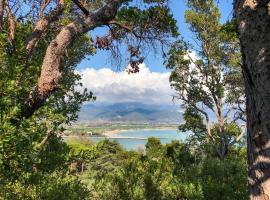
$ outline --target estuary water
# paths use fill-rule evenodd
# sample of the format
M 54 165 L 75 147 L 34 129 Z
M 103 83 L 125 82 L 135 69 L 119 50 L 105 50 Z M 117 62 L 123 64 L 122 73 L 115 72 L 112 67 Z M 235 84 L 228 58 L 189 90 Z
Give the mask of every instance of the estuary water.
M 151 137 L 159 138 L 162 144 L 170 143 L 173 140 L 178 140 L 183 141 L 186 139 L 187 135 L 188 134 L 180 133 L 176 130 L 131 130 L 129 131 L 125 131 L 118 134 L 113 135 L 112 138 L 108 138 L 111 139 L 109 140 L 116 141 L 122 145 L 125 149 L 130 150 L 135 150 L 139 148 L 145 148 L 145 144 L 147 143 L 147 139 Z M 93 141 L 93 142 L 97 142 L 102 140 L 106 138 L 102 137 L 90 137 L 89 139 Z

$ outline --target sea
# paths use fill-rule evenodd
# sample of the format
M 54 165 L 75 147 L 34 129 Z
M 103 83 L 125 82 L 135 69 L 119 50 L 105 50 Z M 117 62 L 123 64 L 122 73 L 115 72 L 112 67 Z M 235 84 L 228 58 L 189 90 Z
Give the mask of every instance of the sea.
M 153 137 L 160 139 L 161 143 L 164 144 L 169 143 L 173 140 L 183 141 L 187 138 L 188 134 L 186 133 L 182 133 L 176 130 L 127 130 L 129 131 L 124 131 L 120 133 L 113 135 L 111 138 L 106 138 L 109 139 L 109 140 L 118 142 L 123 148 L 129 150 L 133 150 L 144 149 L 147 142 L 148 138 Z M 104 137 L 97 137 L 93 136 L 88 138 L 94 142 L 98 142 L 102 140 L 107 139 Z

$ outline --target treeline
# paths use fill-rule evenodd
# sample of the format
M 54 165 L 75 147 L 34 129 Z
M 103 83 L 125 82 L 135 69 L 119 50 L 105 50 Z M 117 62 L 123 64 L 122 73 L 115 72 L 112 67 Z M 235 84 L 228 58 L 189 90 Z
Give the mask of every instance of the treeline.
M 174 141 L 163 146 L 157 138 L 149 138 L 145 151 L 125 151 L 118 143 L 107 140 L 102 141 L 96 144 L 92 144 L 87 141 L 68 142 L 71 149 L 70 157 L 71 161 L 70 170 L 77 175 L 87 187 L 91 195 L 90 199 L 103 200 L 172 200 L 186 200 L 208 200 L 212 199 L 229 200 L 235 199 L 240 200 L 247 200 L 246 178 L 247 174 L 246 152 L 246 148 L 240 146 L 233 148 L 229 156 L 225 160 L 220 160 L 214 150 L 209 146 L 199 152 L 194 151 L 189 145 L 178 141 Z
M 220 13 L 215 0 L 187 0 L 188 11 L 185 16 L 193 35 L 195 45 L 191 45 L 179 36 L 178 27 L 170 8 L 168 0 L 103 0 L 97 1 L 65 0 L 0 0 L 0 199 L 68 200 L 93 198 L 178 199 L 216 199 L 221 198 L 236 199 L 247 198 L 243 189 L 245 172 L 248 167 L 247 180 L 250 199 L 270 199 L 270 182 L 269 115 L 270 111 L 269 28 L 269 1 L 234 0 L 234 18 L 222 25 L 220 21 Z M 99 50 L 110 51 L 115 59 L 123 58 L 122 52 L 128 52 L 128 73 L 138 73 L 140 65 L 149 51 L 158 48 L 163 50 L 166 65 L 172 72 L 170 79 L 171 85 L 177 92 L 175 98 L 180 100 L 184 106 L 184 123 L 179 126 L 181 131 L 193 131 L 193 135 L 187 149 L 175 143 L 163 147 L 156 142 L 149 142 L 145 154 L 131 153 L 108 145 L 103 152 L 98 153 L 103 144 L 90 146 L 98 152 L 90 151 L 93 157 L 89 160 L 78 157 L 75 146 L 71 148 L 60 138 L 66 126 L 77 120 L 81 103 L 97 99 L 92 92 L 83 89 L 79 91 L 81 76 L 75 71 L 76 67 L 83 59 L 91 57 Z M 105 28 L 106 34 L 93 38 L 91 32 L 101 27 Z M 240 148 L 247 133 L 247 168 L 244 151 Z M 82 184 L 80 178 L 86 174 L 91 175 L 88 179 L 96 184 Z M 82 175 L 78 177 L 77 166 L 81 166 Z M 159 146 L 152 151 L 153 143 Z M 70 155 L 75 148 L 74 157 Z
M 74 69 L 84 58 L 93 56 L 97 51 L 104 50 L 111 51 L 115 58 L 121 58 L 121 48 L 128 53 L 128 62 L 131 66 L 129 73 L 138 73 L 138 65 L 143 62 L 141 47 L 146 47 L 150 48 L 162 43 L 168 44 L 169 39 L 178 35 L 176 23 L 167 5 L 167 0 L 163 1 L 157 0 L 145 1 L 140 4 L 127 0 L 82 1 L 78 0 L 65 1 L 61 0 L 14 0 L 10 1 L 0 0 L 0 199 L 9 200 L 66 200 L 91 199 L 89 191 L 86 187 L 70 169 L 71 162 L 69 157 L 70 149 L 62 138 L 66 126 L 77 120 L 80 107 L 83 102 L 94 101 L 96 98 L 93 93 L 83 88 L 80 74 Z M 104 28 L 107 33 L 98 37 L 92 37 L 90 32 L 100 27 Z

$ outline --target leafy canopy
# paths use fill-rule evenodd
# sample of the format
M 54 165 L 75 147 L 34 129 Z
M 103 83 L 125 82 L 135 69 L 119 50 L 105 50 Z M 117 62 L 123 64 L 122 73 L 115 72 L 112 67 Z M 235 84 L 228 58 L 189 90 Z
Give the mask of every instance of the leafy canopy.
M 170 79 L 171 85 L 176 91 L 175 98 L 180 101 L 185 109 L 184 116 L 185 123 L 179 126 L 180 131 L 190 131 L 194 132 L 193 139 L 202 144 L 212 144 L 218 155 L 222 160 L 226 156 L 231 146 L 239 141 L 243 135 L 242 127 L 240 126 L 241 122 L 245 120 L 244 104 L 245 100 L 244 96 L 243 83 L 241 76 L 241 62 L 239 42 L 237 35 L 235 22 L 233 20 L 224 24 L 220 24 L 220 13 L 218 8 L 213 0 L 202 1 L 196 0 L 188 1 L 188 6 L 190 9 L 186 11 L 185 18 L 194 37 L 196 45 L 192 46 L 182 39 L 175 43 L 170 50 L 166 64 L 167 68 L 172 69 Z M 237 127 L 237 131 L 230 131 L 230 127 Z

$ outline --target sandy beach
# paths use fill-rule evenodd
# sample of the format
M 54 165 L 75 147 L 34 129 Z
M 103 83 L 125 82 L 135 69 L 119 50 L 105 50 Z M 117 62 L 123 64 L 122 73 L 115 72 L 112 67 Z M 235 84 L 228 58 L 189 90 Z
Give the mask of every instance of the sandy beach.
M 107 137 L 112 137 L 113 135 L 117 135 L 117 134 L 127 131 L 131 131 L 129 130 L 114 130 L 110 131 L 107 131 L 102 134 Z
M 176 130 L 175 128 L 167 127 L 160 127 L 162 128 L 157 128 L 141 129 L 121 129 L 120 131 L 120 129 L 109 131 L 104 132 L 103 135 L 110 138 L 110 137 L 114 137 L 112 136 L 119 134 L 123 132 L 130 131 L 148 131 L 163 130 Z

